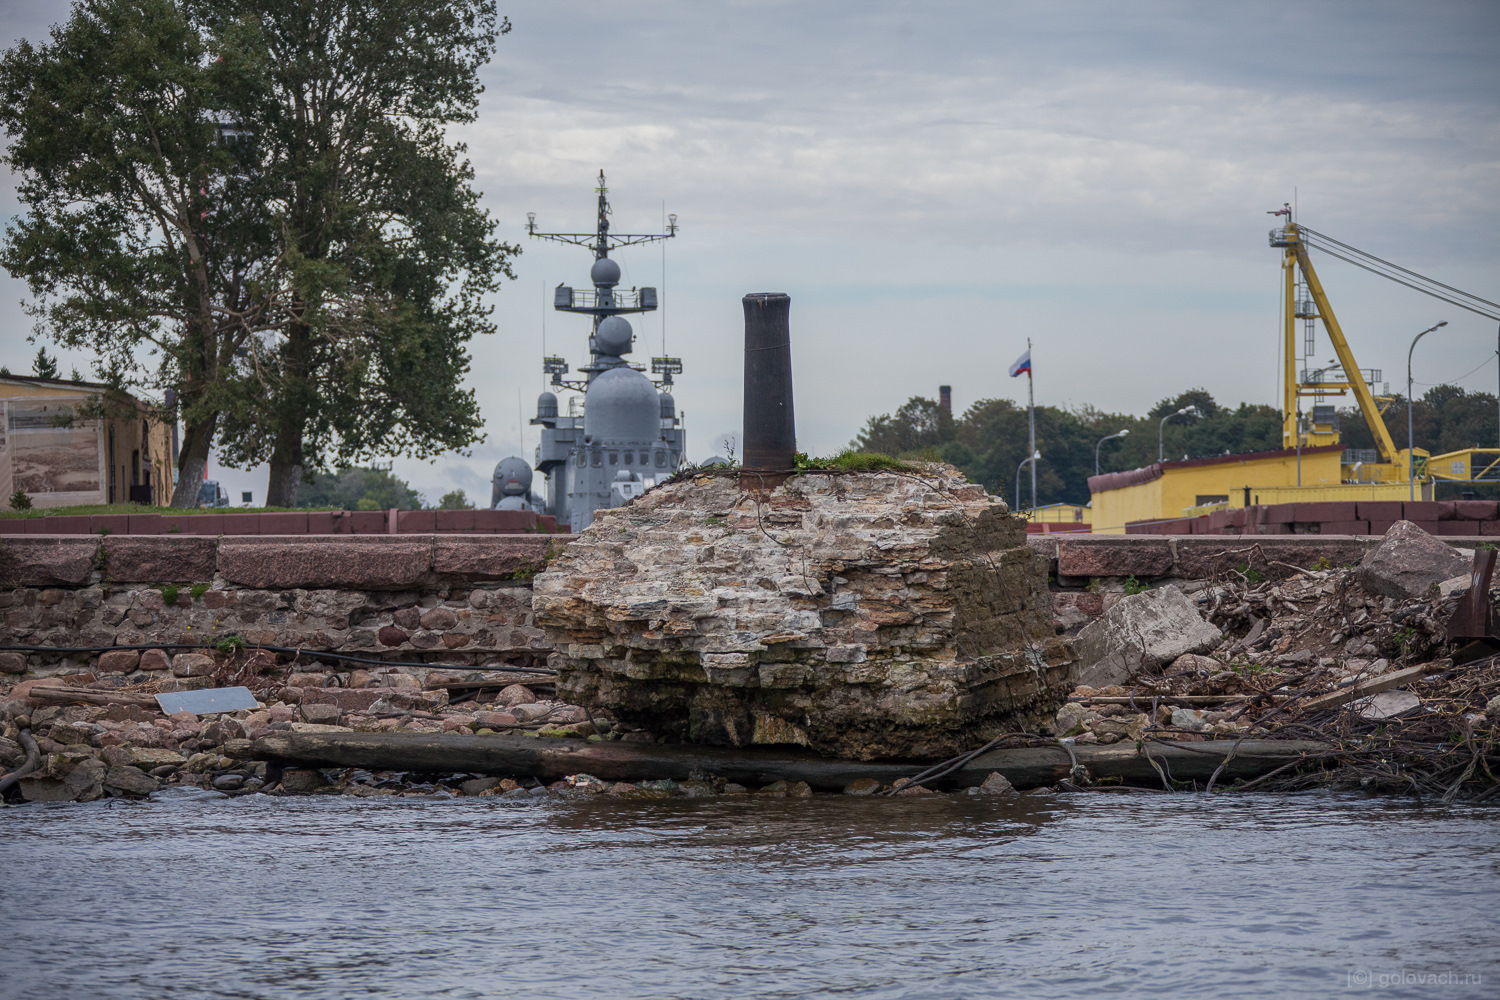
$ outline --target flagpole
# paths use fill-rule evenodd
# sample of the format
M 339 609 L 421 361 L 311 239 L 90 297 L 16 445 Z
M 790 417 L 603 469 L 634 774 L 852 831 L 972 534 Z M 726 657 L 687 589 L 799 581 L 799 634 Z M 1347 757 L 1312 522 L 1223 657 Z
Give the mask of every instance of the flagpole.
M 1030 359 L 1031 341 L 1028 337 L 1028 368 L 1027 372 L 1028 380 L 1029 451 L 1031 474 L 1031 511 L 1036 509 L 1037 476 L 1036 463 L 1036 447 L 1034 413 L 1034 379 Z

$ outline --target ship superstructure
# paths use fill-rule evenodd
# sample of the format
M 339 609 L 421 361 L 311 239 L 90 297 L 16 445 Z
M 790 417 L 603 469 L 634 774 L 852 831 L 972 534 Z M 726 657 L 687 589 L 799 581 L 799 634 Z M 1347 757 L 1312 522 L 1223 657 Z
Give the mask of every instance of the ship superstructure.
M 679 357 L 653 357 L 651 368 L 659 383 L 646 376 L 644 366 L 626 361 L 636 342 L 627 314 L 652 312 L 659 307 L 656 287 L 620 288 L 621 269 L 609 252 L 633 245 L 669 239 L 677 234 L 676 216 L 670 216 L 663 232 L 654 234 L 611 234 L 610 207 L 603 170 L 598 178 L 598 221 L 593 234 L 539 232 L 534 213 L 528 213 L 528 234 L 536 238 L 582 246 L 594 252 L 589 290 L 560 285 L 554 291 L 554 310 L 591 316 L 588 363 L 578 369 L 581 379 L 566 379 L 570 366 L 561 355 L 543 358 L 543 371 L 551 376 L 551 388 L 583 394 L 569 397 L 565 412 L 555 391 L 541 392 L 532 424 L 543 427 L 533 466 L 546 479 L 545 511 L 576 532 L 590 525 L 595 510 L 620 506 L 656 482 L 673 474 L 684 460 L 685 430 L 669 388 L 682 368 Z

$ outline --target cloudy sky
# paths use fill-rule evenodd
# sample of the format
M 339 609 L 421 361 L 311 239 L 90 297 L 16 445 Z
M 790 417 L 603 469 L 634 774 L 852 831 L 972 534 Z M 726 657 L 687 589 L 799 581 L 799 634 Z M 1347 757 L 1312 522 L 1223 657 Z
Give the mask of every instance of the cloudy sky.
M 501 236 L 524 245 L 516 276 L 495 299 L 498 333 L 475 344 L 472 380 L 488 422 L 488 440 L 470 455 L 394 466 L 431 499 L 456 486 L 483 495 L 495 460 L 537 443 L 529 419 L 539 390 L 542 342 L 576 366 L 586 359 L 586 320 L 546 312 L 552 285 L 586 283 L 588 253 L 525 239 L 526 211 L 546 230 L 590 230 L 597 171 L 608 172 L 616 231 L 659 232 L 664 211 L 677 214 L 682 234 L 668 244 L 620 252 L 626 284 L 664 286 L 665 311 L 636 322 L 639 361 L 666 348 L 686 365 L 676 393 L 695 459 L 739 429 L 743 294 L 758 290 L 790 293 L 799 445 L 809 453 L 834 453 L 872 416 L 951 383 L 959 410 L 987 397 L 1025 398 L 1025 383 L 1005 370 L 1032 338 L 1038 403 L 1142 412 L 1163 397 L 1200 384 L 1223 402 L 1277 402 L 1280 254 L 1266 245 L 1272 209 L 1296 198 L 1301 222 L 1355 246 L 1494 301 L 1500 290 L 1500 4 L 1425 2 L 1066 3 L 952 2 L 580 2 L 531 0 L 501 5 L 515 27 L 483 74 L 487 90 L 477 123 L 461 130 Z M 1450 324 L 1420 344 L 1415 380 L 1496 391 L 1496 324 L 1324 257 L 1317 266 L 1358 360 L 1403 390 L 1410 337 L 1441 319 Z M 23 285 L 0 276 L 0 363 L 30 371 Z M 0 45 L 41 35 L 67 4 L 0 0 Z M 264 496 L 264 472 L 215 471 L 230 487 Z M 0 194 L 0 216 L 19 211 L 9 183 Z M 1316 359 L 1332 357 L 1320 335 Z

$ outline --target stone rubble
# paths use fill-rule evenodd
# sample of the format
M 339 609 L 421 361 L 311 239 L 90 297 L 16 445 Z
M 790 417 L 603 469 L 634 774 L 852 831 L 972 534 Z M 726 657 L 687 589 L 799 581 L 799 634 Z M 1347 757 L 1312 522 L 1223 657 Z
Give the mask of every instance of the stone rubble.
M 717 745 L 796 744 L 842 758 L 947 756 L 989 732 L 1024 723 L 1029 712 L 1049 713 L 1069 687 L 1070 646 L 1053 631 L 1044 562 L 1024 543 L 1023 524 L 1001 503 L 945 466 L 927 465 L 911 472 L 809 473 L 792 476 L 773 488 L 742 482 L 738 473 L 703 474 L 655 488 L 625 507 L 606 511 L 533 581 L 536 618 L 558 651 L 550 659 L 565 697 L 608 708 L 616 717 L 665 736 Z
M 1176 592 L 1161 602 L 1174 608 L 1182 652 L 1168 662 L 1117 620 L 1116 611 L 1147 594 L 1122 598 L 1098 622 L 1085 628 L 1078 643 L 1081 669 L 1105 680 L 1080 684 L 1049 726 L 1054 735 L 1084 745 L 1156 738 L 1187 741 L 1241 736 L 1271 715 L 1308 735 L 1337 739 L 1349 724 L 1372 726 L 1400 724 L 1413 740 L 1440 747 L 1466 728 L 1492 748 L 1500 709 L 1500 645 L 1448 641 L 1446 627 L 1468 585 L 1470 559 L 1403 521 L 1359 565 L 1300 570 L 1274 581 L 1242 566 L 1196 588 L 1191 600 Z M 1425 664 L 1407 684 L 1309 713 L 1298 712 L 1300 702 Z M 1111 674 L 1094 666 L 1122 647 L 1130 657 Z M 1465 585 L 1439 588 L 1461 566 Z

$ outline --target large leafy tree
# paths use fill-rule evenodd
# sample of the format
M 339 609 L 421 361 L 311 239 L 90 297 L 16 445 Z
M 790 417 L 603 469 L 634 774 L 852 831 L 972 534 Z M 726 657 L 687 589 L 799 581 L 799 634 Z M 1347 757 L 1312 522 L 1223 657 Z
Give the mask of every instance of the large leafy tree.
M 193 505 L 220 414 L 227 405 L 234 357 L 257 332 L 275 325 L 260 289 L 279 259 L 252 192 L 236 181 L 239 156 L 225 140 L 219 108 L 240 85 L 233 64 L 215 61 L 202 33 L 172 0 L 82 0 L 45 45 L 22 42 L 0 59 L 0 120 L 11 139 L 5 162 L 19 174 L 18 191 L 27 212 L 8 229 L 0 263 L 28 283 L 39 326 L 65 346 L 93 350 L 102 375 L 123 388 L 152 387 L 174 391 L 184 429 L 173 506 Z
M 445 138 L 447 126 L 473 120 L 481 90 L 476 75 L 509 22 L 497 26 L 494 0 L 189 0 L 189 6 L 210 32 L 243 57 L 256 85 L 238 90 L 229 111 L 253 148 L 286 253 L 281 296 L 288 304 L 288 321 L 271 336 L 256 340 L 240 368 L 246 389 L 225 420 L 225 455 L 242 463 L 269 462 L 268 504 L 294 506 L 304 471 L 396 450 L 420 456 L 467 446 L 479 437 L 481 423 L 473 393 L 459 388 L 468 367 L 467 341 L 492 329 L 481 296 L 495 288 L 517 248 L 493 240 L 494 224 L 478 206 L 464 147 Z
M 493 225 L 479 208 L 462 146 L 445 141 L 446 125 L 472 119 L 479 92 L 476 71 L 493 50 L 497 30 L 492 0 L 371 0 L 365 4 L 297 0 L 82 0 L 45 47 L 22 43 L 0 63 L 0 119 L 13 139 L 7 160 L 18 170 L 28 214 L 11 229 L 0 262 L 30 283 L 43 326 L 63 344 L 93 348 L 110 380 L 173 390 L 184 427 L 176 505 L 190 505 L 217 432 L 229 462 L 271 462 L 268 502 L 293 506 L 305 470 L 382 451 L 430 452 L 466 446 L 479 436 L 474 396 L 457 388 L 467 370 L 467 340 L 491 329 L 480 296 L 492 289 L 516 249 L 492 240 Z M 140 368 L 143 350 L 155 355 L 155 370 Z

